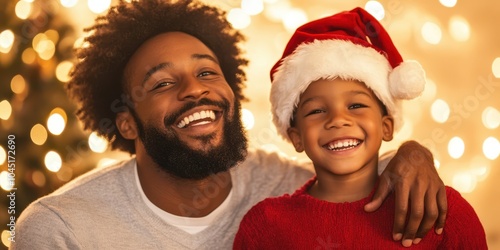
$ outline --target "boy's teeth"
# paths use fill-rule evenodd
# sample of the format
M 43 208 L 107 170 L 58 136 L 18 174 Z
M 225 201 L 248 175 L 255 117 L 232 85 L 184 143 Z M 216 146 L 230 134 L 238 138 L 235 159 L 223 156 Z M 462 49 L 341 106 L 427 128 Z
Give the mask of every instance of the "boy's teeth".
M 206 111 L 196 112 L 183 118 L 177 125 L 178 128 L 183 128 L 192 122 L 195 121 L 202 119 L 210 118 L 212 121 L 215 120 L 215 115 L 214 111 L 210 110 L 204 110 Z M 205 124 L 209 122 L 207 121 L 203 123 L 200 124 Z
M 344 140 L 339 140 L 332 143 L 328 144 L 327 148 L 330 150 L 344 150 L 355 147 L 361 143 L 361 141 L 356 139 L 346 139 Z

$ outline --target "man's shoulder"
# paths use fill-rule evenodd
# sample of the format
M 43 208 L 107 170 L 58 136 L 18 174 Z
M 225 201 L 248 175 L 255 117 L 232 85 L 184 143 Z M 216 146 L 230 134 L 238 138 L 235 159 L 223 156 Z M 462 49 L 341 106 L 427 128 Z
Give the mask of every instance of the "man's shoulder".
M 133 167 L 135 163 L 135 159 L 132 159 L 120 162 L 113 165 L 94 169 L 82 175 L 67 183 L 53 192 L 34 201 L 26 210 L 39 206 L 52 207 L 57 207 L 61 209 L 67 206 L 79 206 L 87 202 L 99 202 L 99 200 L 107 200 L 106 196 L 113 192 L 116 196 L 115 190 L 120 189 L 119 186 L 123 184 L 127 174 L 133 173 Z M 130 183 L 134 183 L 133 180 L 126 180 Z

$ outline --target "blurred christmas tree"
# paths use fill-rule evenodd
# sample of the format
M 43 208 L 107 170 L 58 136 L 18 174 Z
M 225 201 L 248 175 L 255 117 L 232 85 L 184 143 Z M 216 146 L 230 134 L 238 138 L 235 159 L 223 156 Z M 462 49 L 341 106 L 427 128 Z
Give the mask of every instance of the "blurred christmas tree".
M 96 166 L 97 153 L 106 150 L 107 144 L 90 135 L 84 132 L 74 115 L 75 107 L 67 97 L 65 87 L 74 57 L 73 51 L 76 35 L 71 26 L 60 12 L 62 7 L 58 1 L 47 1 L 43 0 L 25 1 L 0 0 L 0 74 L 0 181 L 2 194 L 0 198 L 0 232 L 2 232 L 2 247 L 7 246 L 10 233 L 11 215 L 17 219 L 26 206 L 39 197 L 48 194 L 70 180 Z M 15 192 L 15 201 L 6 195 Z M 9 137 L 14 142 L 15 147 L 8 144 Z M 92 138 L 96 139 L 93 146 Z M 11 181 L 15 181 L 13 187 Z

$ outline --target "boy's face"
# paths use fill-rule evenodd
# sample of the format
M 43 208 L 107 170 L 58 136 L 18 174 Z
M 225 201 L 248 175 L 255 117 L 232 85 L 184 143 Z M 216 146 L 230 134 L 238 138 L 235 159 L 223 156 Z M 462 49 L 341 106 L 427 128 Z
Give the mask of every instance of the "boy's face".
M 392 139 L 393 127 L 393 120 L 391 116 L 382 114 L 382 108 L 377 98 L 371 90 L 367 88 L 365 84 L 355 81 L 348 81 L 340 79 L 330 80 L 322 79 L 311 83 L 301 97 L 294 117 L 296 125 L 288 129 L 288 134 L 295 148 L 299 152 L 305 151 L 308 156 L 313 162 L 317 171 L 326 171 L 340 175 L 352 173 L 366 166 L 376 165 L 378 160 L 378 152 L 382 140 L 388 141 Z

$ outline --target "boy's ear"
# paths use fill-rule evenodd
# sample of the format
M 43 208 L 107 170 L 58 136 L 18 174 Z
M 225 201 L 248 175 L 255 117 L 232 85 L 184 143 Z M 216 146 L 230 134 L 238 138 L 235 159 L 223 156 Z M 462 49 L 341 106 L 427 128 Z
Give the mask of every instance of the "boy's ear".
M 392 116 L 387 115 L 382 117 L 382 125 L 383 135 L 382 139 L 385 141 L 390 141 L 393 139 L 394 125 L 394 120 Z
M 138 136 L 137 124 L 136 123 L 131 113 L 127 110 L 128 111 L 121 112 L 117 114 L 116 121 L 116 125 L 121 135 L 126 139 L 135 140 Z
M 298 129 L 294 127 L 290 127 L 289 129 L 288 127 L 287 133 L 294 147 L 297 152 L 302 152 L 304 151 L 303 142 L 302 144 L 300 133 Z

